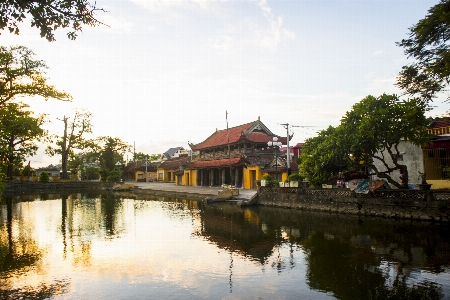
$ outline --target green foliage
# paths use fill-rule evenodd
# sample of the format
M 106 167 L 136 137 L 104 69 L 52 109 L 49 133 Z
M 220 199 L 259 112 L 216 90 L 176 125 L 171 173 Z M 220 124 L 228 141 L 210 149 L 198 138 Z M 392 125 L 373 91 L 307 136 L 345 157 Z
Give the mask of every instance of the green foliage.
M 42 114 L 34 117 L 32 112 L 28 110 L 29 106 L 22 103 L 9 102 L 3 105 L 0 105 L 0 156 L 8 158 L 7 165 L 7 176 L 11 179 L 13 175 L 15 167 L 22 164 L 26 157 L 34 155 L 38 150 L 37 142 L 43 142 L 47 140 L 47 132 L 41 127 L 46 122 L 46 115 Z
M 49 145 L 45 152 L 52 156 L 57 154 L 61 154 L 61 161 L 62 179 L 68 179 L 68 164 L 69 158 L 74 156 L 74 149 L 84 149 L 87 145 L 87 141 L 84 137 L 85 134 L 92 133 L 92 123 L 91 125 L 92 114 L 84 109 L 80 110 L 76 109 L 73 118 L 71 118 L 64 116 L 62 120 L 64 124 L 64 128 L 63 135 L 59 136 L 53 136 L 56 140 L 56 145 Z
M 390 183 L 397 187 L 402 187 L 389 175 L 394 171 L 403 171 L 407 183 L 408 175 L 407 167 L 399 162 L 398 157 L 400 157 L 399 144 L 404 140 L 420 146 L 428 144 L 430 137 L 426 130 L 428 122 L 425 116 L 426 104 L 418 99 L 401 100 L 395 95 L 384 94 L 378 97 L 368 96 L 353 106 L 351 111 L 347 113 L 341 120 L 341 124 L 335 128 L 331 127 L 320 132 L 318 136 L 307 140 L 302 149 L 300 170 L 313 185 L 317 186 L 328 182 L 339 174 L 354 169 L 369 168 L 374 170 L 378 177 L 384 178 Z M 375 161 L 384 166 L 385 173 L 381 173 L 376 166 Z
M 302 181 L 303 179 L 303 177 L 298 173 L 293 173 L 289 175 L 287 179 L 288 179 L 288 182 L 293 181 Z
M 266 174 L 262 176 L 262 180 L 268 180 L 268 181 L 272 180 L 272 177 L 268 174 Z
M 264 186 L 269 187 L 278 187 L 279 185 L 279 181 L 277 180 L 267 180 L 266 183 L 266 185 Z
M 91 3 L 85 0 L 71 1 L 58 1 L 54 0 L 46 1 L 33 1 L 11 0 L 5 0 L 0 5 L 0 30 L 8 29 L 8 31 L 15 34 L 19 34 L 18 23 L 22 23 L 27 17 L 31 17 L 31 26 L 40 29 L 40 37 L 44 37 L 49 41 L 54 41 L 54 30 L 61 28 L 71 28 L 67 33 L 68 38 L 74 40 L 77 36 L 77 32 L 82 31 L 82 25 L 95 26 L 103 23 L 99 21 L 95 18 L 95 12 L 104 10 L 96 7 L 96 2 Z
M 39 177 L 39 181 L 42 182 L 49 182 L 50 177 L 48 173 L 46 172 L 42 172 Z
M 31 176 L 32 176 L 32 174 L 31 167 L 27 165 L 21 170 L 21 175 L 24 176 L 28 177 Z
M 98 166 L 86 165 L 88 166 L 83 167 L 81 171 L 81 176 L 83 180 L 98 180 L 100 177 L 99 169 Z
M 120 179 L 122 175 L 122 171 L 117 169 L 115 169 L 111 171 L 107 177 L 107 181 L 114 182 L 118 182 Z
M 0 46 L 0 106 L 18 97 L 29 96 L 41 96 L 46 99 L 52 98 L 62 100 L 70 101 L 72 98 L 69 94 L 59 91 L 53 86 L 47 84 L 47 79 L 43 76 L 47 67 L 43 61 L 34 59 L 34 53 L 29 49 L 23 46 L 16 46 L 8 47 Z M 1 16 L 0 18 L 0 28 L 1 26 Z M 2 13 L 2 9 L 0 9 L 0 14 Z
M 425 116 L 426 104 L 419 99 L 413 98 L 414 99 L 401 100 L 395 95 L 390 95 L 384 94 L 378 97 L 368 96 L 361 101 L 353 106 L 352 111 L 348 112 L 342 119 L 339 127 L 345 148 L 355 162 L 374 170 L 378 177 L 384 178 L 390 183 L 399 188 L 403 187 L 398 182 L 394 181 L 390 174 L 395 171 L 400 171 L 404 173 L 405 181 L 408 182 L 408 173 L 407 166 L 397 159 L 402 156 L 398 148 L 401 141 L 407 141 L 415 145 L 423 146 L 429 143 L 430 136 L 427 131 L 428 121 Z M 375 162 L 381 163 L 387 173 L 381 173 L 376 166 Z
M 111 171 L 115 169 L 118 162 L 123 166 L 124 164 L 123 156 L 127 150 L 128 152 L 131 147 L 120 139 L 107 136 L 102 136 L 98 138 L 94 142 L 97 147 L 96 152 L 98 153 L 98 157 L 100 164 L 101 169 Z
M 415 25 L 410 28 L 409 37 L 401 41 L 398 45 L 404 48 L 405 54 L 415 60 L 412 64 L 403 67 L 398 78 L 397 86 L 404 90 L 405 94 L 418 96 L 425 101 L 428 102 L 434 98 L 438 92 L 443 91 L 448 85 L 450 77 L 450 0 L 441 0 L 441 2 L 430 8 L 427 15 Z
M 0 170 L 0 197 L 2 193 L 2 191 L 3 191 L 5 187 L 5 183 L 6 177 L 4 173 Z
M 143 152 L 138 152 L 133 155 L 133 160 L 136 161 L 147 161 L 145 160 L 152 161 L 157 160 L 160 156 L 161 155 L 155 154 L 150 154 L 152 155 L 141 153 Z
M 319 186 L 324 183 L 327 183 L 331 178 L 339 173 L 347 170 L 351 168 L 351 162 L 348 158 L 347 151 L 343 146 L 343 141 L 337 128 L 330 126 L 327 129 L 320 131 L 317 137 L 310 138 L 306 140 L 302 148 L 301 162 L 300 169 L 301 171 L 312 185 Z

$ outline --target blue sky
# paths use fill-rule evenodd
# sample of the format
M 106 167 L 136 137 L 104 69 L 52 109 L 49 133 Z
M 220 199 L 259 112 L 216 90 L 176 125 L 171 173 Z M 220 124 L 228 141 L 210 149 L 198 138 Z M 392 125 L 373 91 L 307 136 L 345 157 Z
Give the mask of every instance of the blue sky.
M 437 4 L 438 0 L 278 0 L 274 1 L 232 0 L 129 0 L 98 0 L 97 4 L 109 12 L 98 14 L 98 19 L 109 25 L 84 29 L 75 42 L 67 40 L 64 29 L 57 31 L 56 42 L 50 43 L 39 37 L 38 30 L 22 25 L 20 37 L 1 32 L 0 41 L 1 45 L 24 45 L 33 50 L 49 67 L 47 75 L 52 83 L 74 96 L 72 104 L 54 100 L 24 99 L 35 111 L 48 113 L 53 122 L 46 127 L 53 133 L 62 132 L 62 123 L 56 119 L 72 113 L 74 108 L 85 108 L 93 113 L 94 136 L 107 135 L 120 138 L 145 153 L 161 153 L 172 147 L 181 146 L 188 148 L 187 142 L 200 143 L 217 129 L 226 129 L 225 110 L 230 127 L 253 121 L 258 118 L 277 135 L 286 135 L 282 123 L 311 127 L 292 127 L 294 135 L 291 145 L 302 141 L 330 125 L 337 126 L 341 118 L 354 104 L 369 94 L 377 96 L 383 93 L 400 93 L 394 86 L 396 74 L 409 61 L 395 42 L 407 37 L 408 28 L 424 17 L 431 6 Z M 31 159 L 33 166 L 41 166 L 59 162 L 59 157 L 47 158 L 41 154 Z M 432 116 L 444 114 L 448 105 L 437 99 Z

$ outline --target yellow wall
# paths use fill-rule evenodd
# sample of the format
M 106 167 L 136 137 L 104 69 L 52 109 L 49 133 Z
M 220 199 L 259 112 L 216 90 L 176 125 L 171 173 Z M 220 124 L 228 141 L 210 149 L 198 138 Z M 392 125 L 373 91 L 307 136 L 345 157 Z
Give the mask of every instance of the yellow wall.
M 147 172 L 147 181 L 155 181 L 156 179 L 156 172 Z M 135 174 L 135 181 L 138 181 L 139 177 L 139 175 L 141 175 L 141 179 L 145 179 L 145 172 L 143 171 L 136 171 Z
M 176 182 L 176 177 L 178 177 L 174 175 L 174 172 L 178 170 L 159 169 L 157 169 L 157 181 L 168 182 Z M 163 178 L 160 178 L 159 175 L 161 173 L 163 173 Z M 171 177 L 169 180 L 169 171 L 171 173 Z
M 184 174 L 182 176 L 182 185 L 185 186 L 196 186 L 197 178 L 197 170 L 184 170 Z M 189 178 L 189 183 L 188 180 L 188 176 Z
M 258 166 L 253 166 L 255 167 L 250 167 L 244 168 L 243 173 L 243 188 L 246 189 L 251 189 L 252 185 L 251 181 L 252 179 L 251 174 L 252 172 L 250 171 L 255 171 L 256 173 L 255 181 L 256 180 L 261 180 L 263 174 L 264 174 Z
M 181 185 L 184 186 L 197 186 L 196 181 L 197 183 L 197 170 L 184 170 L 184 172 L 181 179 Z M 178 178 L 179 176 L 177 174 L 175 181 L 175 182 L 178 186 Z M 189 183 L 188 180 L 188 176 L 189 178 Z
M 450 189 L 450 180 L 427 180 L 427 183 L 432 184 L 431 189 Z

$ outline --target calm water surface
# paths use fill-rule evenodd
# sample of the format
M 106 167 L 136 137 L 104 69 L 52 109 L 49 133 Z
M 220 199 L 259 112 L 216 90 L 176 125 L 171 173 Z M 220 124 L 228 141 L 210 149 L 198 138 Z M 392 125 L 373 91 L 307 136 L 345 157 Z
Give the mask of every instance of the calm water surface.
M 398 221 L 258 207 L 238 208 L 235 203 L 205 204 L 194 200 L 132 195 L 95 195 L 74 194 L 70 195 L 40 195 L 4 198 L 0 203 L 0 299 L 250 299 L 450 299 L 450 231 L 448 226 L 421 222 Z

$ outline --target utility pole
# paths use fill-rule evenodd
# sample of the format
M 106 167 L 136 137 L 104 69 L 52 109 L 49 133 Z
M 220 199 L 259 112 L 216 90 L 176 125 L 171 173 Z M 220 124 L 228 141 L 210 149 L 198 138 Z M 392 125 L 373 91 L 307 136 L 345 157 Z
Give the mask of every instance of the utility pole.
M 290 159 L 290 155 L 289 138 L 289 123 L 284 123 L 286 124 L 279 124 L 286 128 L 287 132 L 286 137 L 287 135 L 287 175 L 288 177 L 291 173 L 291 169 L 290 165 L 291 165 Z
M 289 137 L 290 139 L 289 130 L 289 123 L 284 123 L 286 124 L 279 124 L 286 128 L 287 132 L 286 137 L 287 135 L 287 175 L 289 176 L 291 173 L 291 167 L 290 169 L 291 164 L 290 160 L 291 160 L 289 142 Z M 301 128 L 310 127 L 316 127 L 314 126 L 304 126 L 290 125 L 293 127 L 303 127 Z

